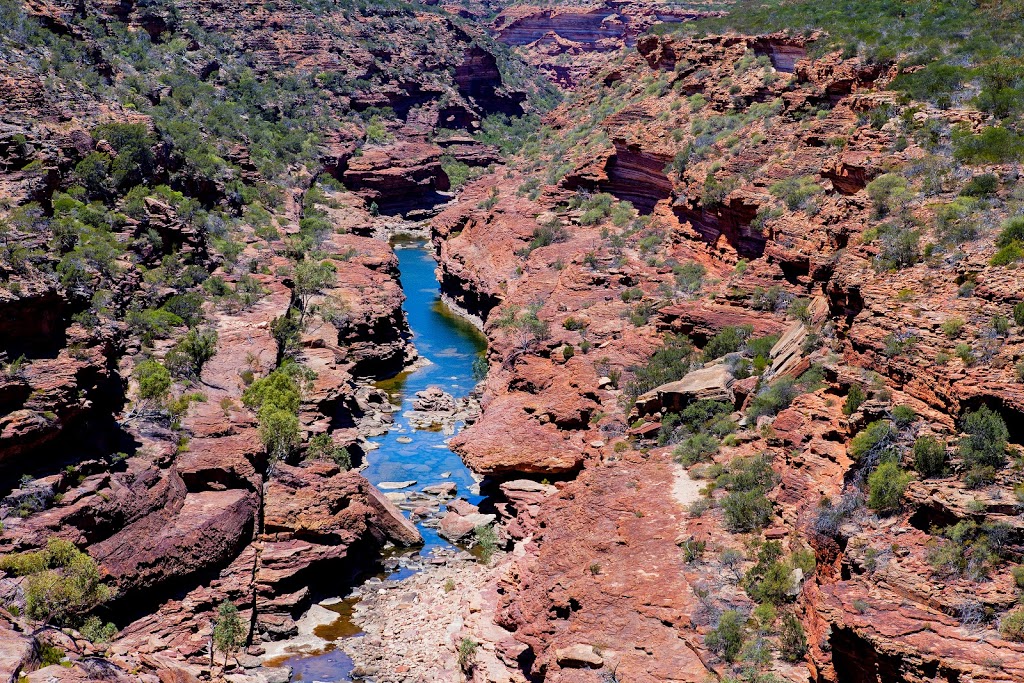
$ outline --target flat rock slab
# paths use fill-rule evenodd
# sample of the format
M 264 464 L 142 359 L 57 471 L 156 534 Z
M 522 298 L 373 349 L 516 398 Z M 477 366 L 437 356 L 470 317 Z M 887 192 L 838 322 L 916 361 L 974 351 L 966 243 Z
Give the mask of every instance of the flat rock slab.
M 603 658 L 595 652 L 593 646 L 584 644 L 575 644 L 565 648 L 556 649 L 556 658 L 559 666 L 568 667 L 599 667 L 603 665 Z
M 495 515 L 478 513 L 462 516 L 455 512 L 448 512 L 441 520 L 439 526 L 439 532 L 442 537 L 454 542 L 462 539 L 472 533 L 477 527 L 491 524 L 496 519 Z
M 408 481 L 380 482 L 376 487 L 381 490 L 393 490 L 409 488 L 417 483 L 414 479 Z
M 428 486 L 423 488 L 423 493 L 440 496 L 454 496 L 457 490 L 457 484 L 453 482 L 445 482 L 445 483 Z

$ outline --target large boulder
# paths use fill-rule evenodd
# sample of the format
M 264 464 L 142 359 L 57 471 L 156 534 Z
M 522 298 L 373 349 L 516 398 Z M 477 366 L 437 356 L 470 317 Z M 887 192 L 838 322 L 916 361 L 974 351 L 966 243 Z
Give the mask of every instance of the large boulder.
M 636 412 L 641 416 L 654 414 L 662 411 L 677 412 L 692 402 L 702 400 L 712 400 L 733 403 L 735 398 L 731 387 L 735 380 L 728 366 L 723 363 L 717 363 L 689 373 L 680 380 L 662 385 L 638 397 L 636 404 Z

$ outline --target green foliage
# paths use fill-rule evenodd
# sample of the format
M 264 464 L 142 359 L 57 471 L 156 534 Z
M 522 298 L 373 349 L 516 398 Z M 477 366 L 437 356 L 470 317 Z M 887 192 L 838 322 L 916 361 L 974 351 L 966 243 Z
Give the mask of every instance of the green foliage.
M 111 157 L 103 152 L 90 152 L 76 165 L 74 173 L 76 181 L 85 189 L 89 196 L 98 199 L 104 198 L 112 189 L 110 174 Z
M 856 384 L 852 384 L 848 392 L 842 411 L 844 415 L 851 415 L 857 411 L 866 398 L 864 393 L 860 386 Z
M 332 460 L 343 470 L 349 470 L 352 466 L 352 458 L 350 453 L 347 448 L 335 445 L 329 434 L 318 434 L 310 439 L 306 451 L 306 457 L 309 459 L 324 460 Z
M 645 366 L 636 366 L 632 368 L 633 378 L 627 383 L 626 394 L 633 399 L 663 384 L 680 379 L 692 368 L 693 348 L 691 341 L 685 335 L 667 335 L 665 339 L 664 345 L 653 354 Z
M 927 560 L 938 575 L 954 578 L 968 578 L 975 581 L 980 581 L 989 577 L 991 570 L 1009 555 L 1012 532 L 1009 526 L 1004 523 L 987 523 L 979 525 L 972 520 L 964 520 L 937 532 L 943 539 L 929 542 L 926 554 Z
M 493 525 L 482 525 L 474 528 L 474 538 L 480 549 L 480 553 L 481 561 L 485 564 L 489 564 L 498 546 L 498 537 Z
M 110 123 L 100 125 L 93 129 L 92 135 L 95 140 L 106 140 L 118 154 L 110 163 L 110 170 L 114 184 L 122 191 L 139 184 L 152 175 L 155 164 L 155 156 L 152 151 L 152 147 L 156 142 L 149 133 L 145 124 Z
M 740 654 L 746 635 L 746 617 L 739 611 L 730 609 L 722 613 L 715 628 L 706 634 L 704 640 L 706 646 L 727 662 L 734 662 Z
M 1000 233 L 996 240 L 997 253 L 993 256 L 990 263 L 994 266 L 1008 265 L 1024 259 L 1024 217 L 1014 216 L 1003 223 Z
M 510 117 L 504 114 L 492 114 L 485 117 L 481 122 L 480 130 L 475 137 L 483 143 L 496 145 L 504 155 L 516 154 L 529 140 L 534 139 L 541 126 L 541 118 L 536 114 L 531 113 L 520 117 Z
M 961 419 L 960 426 L 965 435 L 958 443 L 960 455 L 967 467 L 982 466 L 1001 468 L 1006 462 L 1005 452 L 1008 441 L 1009 433 L 1003 418 L 986 406 L 982 406 L 978 410 L 966 413 Z
M 471 180 L 482 175 L 485 169 L 469 167 L 471 166 L 454 158 L 449 155 L 444 155 L 440 159 L 442 169 L 449 179 L 450 185 L 453 190 L 460 188 Z
M 471 671 L 473 667 L 475 654 L 479 644 L 468 637 L 463 637 L 459 644 L 457 656 L 457 661 L 461 669 L 465 672 Z
M 229 601 L 221 602 L 218 611 L 218 615 L 213 628 L 213 641 L 215 648 L 225 655 L 225 663 L 228 656 L 238 650 L 244 644 L 245 631 L 243 623 L 234 604 Z
M 898 428 L 904 429 L 912 424 L 917 418 L 917 414 L 911 407 L 904 405 L 899 405 L 892 408 L 891 414 L 893 421 Z
M 168 310 L 160 309 L 147 309 L 140 311 L 130 311 L 125 319 L 134 335 L 137 335 L 144 344 L 150 344 L 157 339 L 165 339 L 170 337 L 175 327 L 184 325 L 183 319 Z
M 806 655 L 808 648 L 807 638 L 799 620 L 792 612 L 783 613 L 779 638 L 780 653 L 783 659 L 792 663 L 802 661 Z
M 874 207 L 876 217 L 880 218 L 900 211 L 910 199 L 911 195 L 906 178 L 900 175 L 892 173 L 887 173 L 876 178 L 868 184 L 866 189 Z
M 770 186 L 770 192 L 782 200 L 791 211 L 807 209 L 811 206 L 811 200 L 814 196 L 823 192 L 823 188 L 818 184 L 813 176 L 803 176 L 799 177 L 789 177 Z
M 789 406 L 792 401 L 799 393 L 795 382 L 788 378 L 782 378 L 772 384 L 761 389 L 751 402 L 747 412 L 748 418 L 754 420 L 763 415 L 774 415 Z
M 848 454 L 855 461 L 867 463 L 869 466 L 890 455 L 893 443 L 896 436 L 891 423 L 885 420 L 878 420 L 870 423 L 852 439 L 848 448 Z
M 674 266 L 673 271 L 677 288 L 681 289 L 684 293 L 695 294 L 701 290 L 703 283 L 703 279 L 706 273 L 706 269 L 702 264 L 692 261 L 680 265 Z
M 1024 160 L 1024 136 L 1011 129 L 1001 126 L 989 126 L 976 135 L 965 129 L 958 129 L 953 131 L 954 158 L 959 161 L 971 164 L 996 164 Z
M 116 636 L 118 629 L 113 623 L 109 622 L 104 623 L 97 616 L 89 616 L 80 627 L 79 630 L 83 637 L 95 644 L 101 644 L 109 642 Z
M 953 317 L 944 321 L 940 326 L 943 333 L 948 339 L 954 339 L 959 336 L 965 324 L 963 319 L 957 317 Z
M 868 507 L 884 514 L 891 513 L 898 509 L 907 486 L 913 478 L 911 474 L 903 471 L 896 462 L 883 462 L 868 476 L 869 495 L 867 503 Z
M 726 527 L 733 532 L 745 532 L 764 527 L 770 521 L 773 506 L 764 494 L 778 482 L 778 475 L 773 471 L 768 455 L 762 455 L 738 458 L 729 463 L 727 470 L 717 478 L 715 485 L 726 489 L 730 492 L 721 501 Z
M 242 398 L 244 405 L 257 413 L 260 426 L 260 436 L 271 458 L 282 459 L 286 457 L 297 447 L 299 439 L 299 428 L 298 415 L 301 399 L 300 389 L 295 377 L 299 369 L 294 363 L 289 363 L 272 372 L 267 376 L 253 382 L 244 392 Z
M 742 348 L 745 341 L 749 338 L 753 331 L 753 326 L 725 326 L 713 337 L 708 341 L 703 350 L 703 356 L 705 363 L 728 354 L 737 352 Z
M 186 334 L 167 354 L 164 361 L 167 368 L 174 375 L 196 380 L 200 377 L 203 367 L 207 361 L 215 355 L 218 336 L 216 330 L 210 329 L 191 329 Z
M 743 588 L 752 599 L 760 603 L 780 604 L 792 600 L 790 593 L 793 586 L 793 566 L 788 562 L 782 561 L 782 548 L 778 541 L 768 541 L 762 545 L 758 553 L 757 563 L 747 571 L 742 582 Z
M 27 577 L 24 586 L 27 614 L 32 619 L 51 623 L 60 626 L 77 626 L 90 611 L 109 599 L 112 594 L 110 589 L 102 583 L 98 568 L 92 559 L 69 542 L 52 537 L 44 550 L 10 554 L 0 557 L 0 570 Z
M 528 245 L 525 249 L 518 253 L 522 256 L 526 256 L 534 250 L 540 248 L 553 244 L 566 241 L 569 237 L 569 233 L 557 218 L 550 222 L 535 228 L 532 234 L 532 238 Z
M 998 189 L 999 183 L 997 176 L 991 173 L 985 173 L 973 176 L 960 192 L 961 196 L 972 197 L 985 197 L 990 196 L 996 193 Z
M 673 451 L 673 455 L 677 461 L 686 466 L 690 466 L 699 462 L 709 460 L 719 449 L 719 441 L 711 435 L 701 433 L 688 436 L 679 443 Z
M 1009 641 L 1016 642 L 1024 642 L 1024 607 L 1017 607 L 1009 612 L 1000 620 L 999 627 L 999 631 L 1003 638 Z
M 133 374 L 139 386 L 139 397 L 144 400 L 151 400 L 162 403 L 167 396 L 171 383 L 171 377 L 169 371 L 157 361 L 150 359 L 137 364 Z

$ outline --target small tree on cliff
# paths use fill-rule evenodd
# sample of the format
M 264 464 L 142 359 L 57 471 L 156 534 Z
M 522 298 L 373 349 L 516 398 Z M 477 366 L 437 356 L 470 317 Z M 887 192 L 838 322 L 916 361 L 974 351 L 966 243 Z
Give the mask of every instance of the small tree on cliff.
M 243 625 L 235 605 L 229 601 L 225 601 L 218 609 L 218 616 L 213 628 L 213 646 L 224 654 L 224 666 L 227 666 L 228 656 L 234 653 L 243 644 L 244 632 Z

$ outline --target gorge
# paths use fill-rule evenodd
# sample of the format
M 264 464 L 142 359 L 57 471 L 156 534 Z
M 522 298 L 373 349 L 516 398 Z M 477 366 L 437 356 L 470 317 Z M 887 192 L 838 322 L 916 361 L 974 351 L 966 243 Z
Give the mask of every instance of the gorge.
M 0 678 L 11 683 L 401 682 L 580 683 L 1007 683 L 1024 679 L 1024 234 L 1024 72 L 1018 64 L 1024 17 L 1011 3 L 774 0 L 685 3 L 640 1 L 340 0 L 81 2 L 0 0 L 0 431 Z

